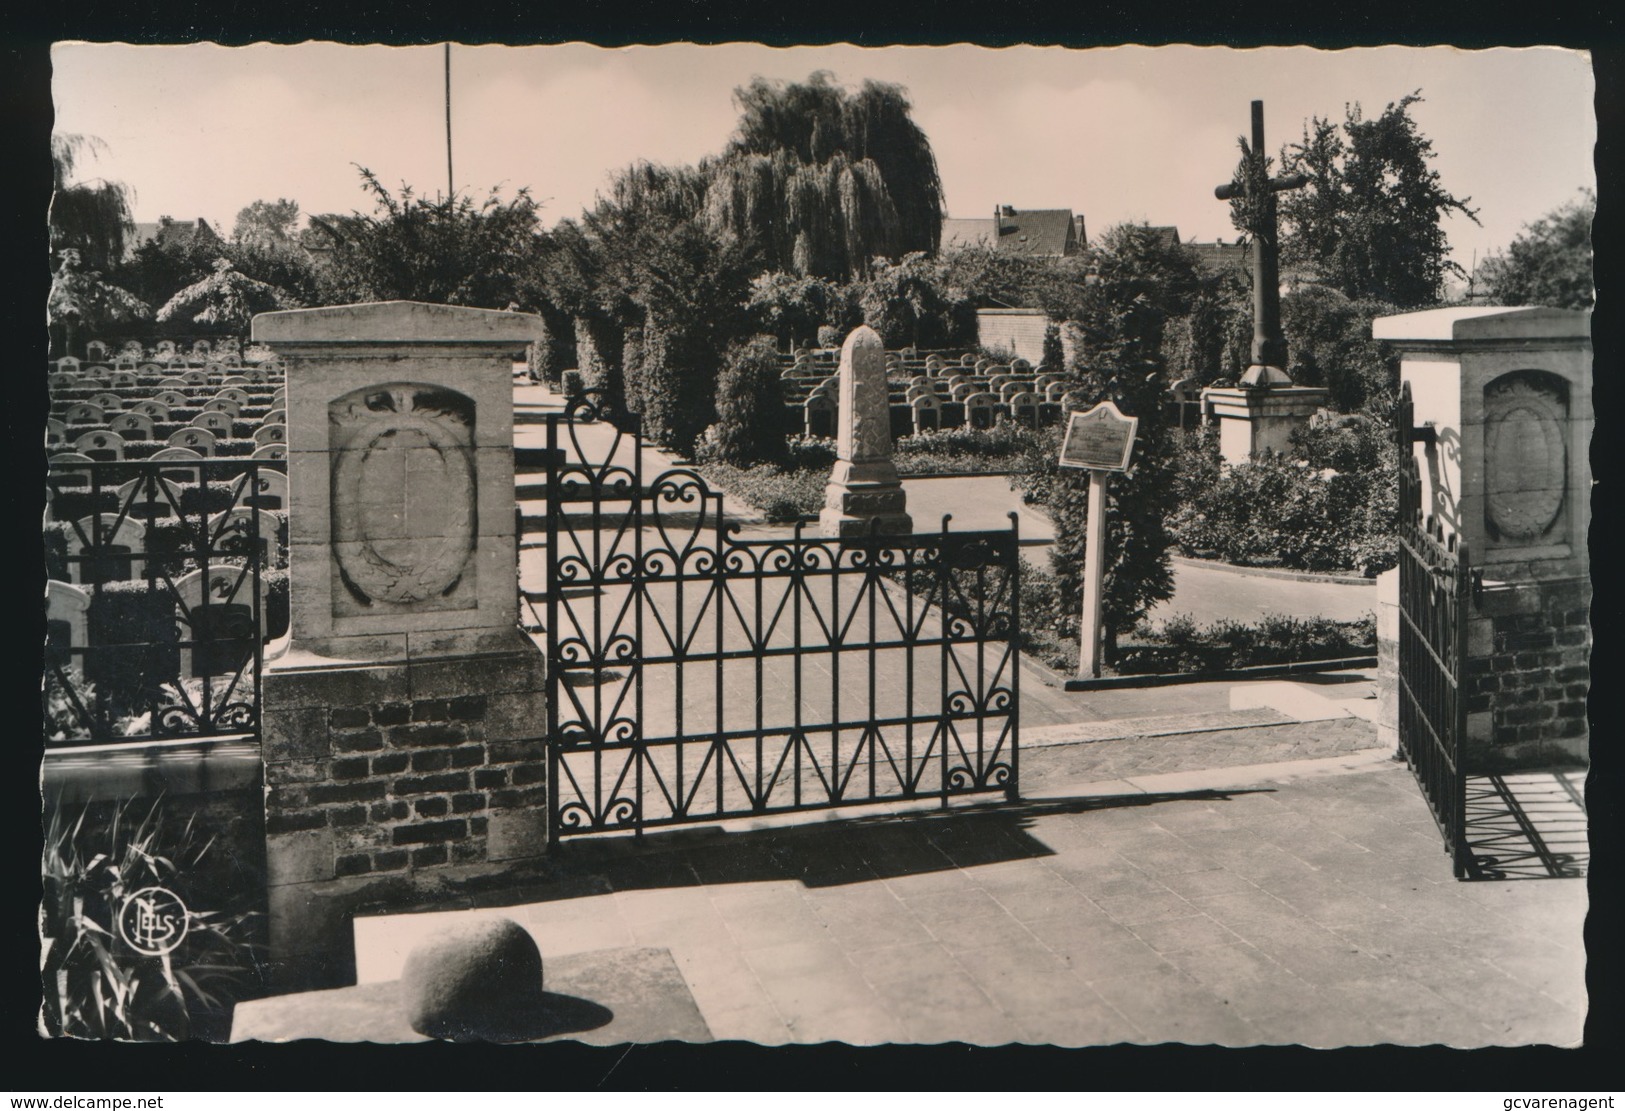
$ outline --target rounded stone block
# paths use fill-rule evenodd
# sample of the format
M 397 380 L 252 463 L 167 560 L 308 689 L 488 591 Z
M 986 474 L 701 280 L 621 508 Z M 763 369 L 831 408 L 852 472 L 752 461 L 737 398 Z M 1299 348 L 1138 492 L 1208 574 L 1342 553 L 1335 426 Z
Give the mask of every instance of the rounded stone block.
M 531 1027 L 542 1001 L 543 963 L 540 951 L 528 932 L 508 918 L 453 924 L 427 940 L 407 957 L 401 980 L 401 998 L 405 1016 L 412 1029 L 427 1036 L 453 1040 L 507 1041 L 520 1037 Z

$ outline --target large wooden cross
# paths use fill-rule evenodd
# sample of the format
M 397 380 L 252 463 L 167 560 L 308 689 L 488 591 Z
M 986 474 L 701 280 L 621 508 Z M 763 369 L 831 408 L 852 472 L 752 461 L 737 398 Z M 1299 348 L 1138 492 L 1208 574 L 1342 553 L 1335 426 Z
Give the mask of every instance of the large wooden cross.
M 1279 278 L 1279 255 L 1275 193 L 1303 187 L 1310 180 L 1305 174 L 1291 174 L 1271 179 L 1262 204 L 1262 216 L 1258 227 L 1250 229 L 1253 278 L 1254 333 L 1248 378 L 1257 378 L 1260 384 L 1268 384 L 1263 373 L 1250 373 L 1255 368 L 1273 368 L 1287 374 L 1287 348 L 1280 321 Z M 1263 101 L 1251 101 L 1252 131 L 1250 157 L 1264 159 Z M 1226 183 L 1215 188 L 1217 199 L 1228 200 L 1242 194 L 1242 189 L 1234 183 Z

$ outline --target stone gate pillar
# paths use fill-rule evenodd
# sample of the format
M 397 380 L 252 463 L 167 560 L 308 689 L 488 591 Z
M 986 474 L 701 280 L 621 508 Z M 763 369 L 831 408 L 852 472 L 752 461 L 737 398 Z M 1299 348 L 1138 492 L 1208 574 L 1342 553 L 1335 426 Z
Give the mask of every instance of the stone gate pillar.
M 1587 752 L 1586 700 L 1589 683 L 1589 528 L 1592 352 L 1589 313 L 1548 308 L 1457 307 L 1377 318 L 1372 333 L 1401 353 L 1401 378 L 1411 386 L 1416 425 L 1433 429 L 1413 446 L 1423 482 L 1423 511 L 1467 544 L 1470 558 L 1485 580 L 1468 618 L 1466 749 L 1470 767 L 1484 771 L 1584 760 Z
M 540 321 L 531 315 L 409 302 L 386 302 L 261 314 L 253 322 L 253 339 L 270 347 L 286 364 L 290 535 L 290 634 L 264 668 L 262 701 L 272 976 L 285 987 L 348 983 L 353 971 L 349 918 L 356 908 L 413 904 L 454 878 L 507 869 L 543 851 L 546 824 L 542 654 L 518 629 L 512 428 L 512 363 L 540 333 Z

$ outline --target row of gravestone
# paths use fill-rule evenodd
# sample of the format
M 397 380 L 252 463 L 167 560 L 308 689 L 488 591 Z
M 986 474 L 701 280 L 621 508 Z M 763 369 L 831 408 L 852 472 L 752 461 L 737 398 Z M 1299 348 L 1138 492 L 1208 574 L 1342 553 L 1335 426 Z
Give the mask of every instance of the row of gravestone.
M 85 389 L 106 387 L 136 389 L 173 385 L 202 386 L 227 384 L 242 385 L 258 385 L 283 381 L 281 364 L 271 363 L 249 366 L 229 366 L 211 363 L 201 368 L 185 367 L 168 367 L 151 363 L 126 365 L 87 364 L 77 368 L 58 367 L 47 374 L 47 387 L 53 395 Z
M 204 414 L 217 413 L 228 415 L 233 421 L 243 419 L 245 413 L 257 409 L 264 411 L 255 421 L 261 425 L 284 423 L 286 396 L 285 388 L 278 387 L 257 399 L 241 386 L 224 386 L 212 396 L 201 401 L 177 388 L 167 388 L 142 399 L 133 393 L 123 394 L 108 390 L 93 394 L 83 400 L 60 404 L 58 419 L 64 424 L 102 424 L 121 414 L 143 414 L 158 422 L 167 420 L 172 410 L 201 409 Z M 220 432 L 212 423 L 199 425 Z
M 149 487 L 147 476 L 133 477 L 110 489 L 100 489 L 100 496 L 111 495 L 120 516 L 142 523 L 179 519 L 188 490 L 203 485 L 197 460 L 192 466 L 174 469 L 161 468 Z M 241 492 L 239 507 L 271 511 L 286 511 L 288 503 L 288 477 L 283 471 L 262 463 L 254 472 L 254 490 Z M 79 495 L 80 505 L 92 492 L 88 475 L 69 464 L 63 464 L 52 472 L 52 482 L 47 485 L 47 519 L 62 520 L 56 511 L 57 496 Z M 71 521 L 75 516 L 70 510 L 65 516 Z
M 251 580 L 236 566 L 228 564 L 207 569 L 198 569 L 176 579 L 168 588 L 175 602 L 180 679 L 207 679 L 235 672 L 252 652 L 250 644 L 240 643 L 230 659 L 222 661 L 216 645 L 208 644 L 224 630 L 252 630 L 255 608 L 246 597 L 252 594 Z M 85 666 L 99 638 L 90 626 L 92 593 L 69 581 L 48 580 L 46 590 L 47 652 L 55 658 L 97 678 L 97 668 Z M 270 608 L 266 577 L 260 576 L 258 635 L 263 642 Z M 100 647 L 115 649 L 118 655 L 129 656 L 131 645 L 114 642 Z M 86 691 L 74 691 L 75 696 L 86 702 Z M 221 615 L 237 619 L 233 621 L 220 621 Z
M 138 351 L 129 351 L 108 357 L 80 359 L 73 356 L 62 356 L 48 363 L 48 370 L 74 372 L 91 367 L 110 367 L 121 369 L 149 366 L 178 371 L 190 368 L 238 368 L 246 366 L 264 365 L 246 361 L 238 352 L 211 355 L 207 354 L 190 356 L 176 353 L 145 354 Z
M 187 353 L 202 358 L 212 355 L 241 355 L 241 341 L 236 337 L 223 337 L 218 340 L 197 339 L 190 344 L 172 339 L 157 340 L 150 351 L 138 340 L 133 339 L 124 341 L 117 350 L 120 356 L 131 355 L 139 359 L 149 354 L 164 358 Z M 115 349 L 108 342 L 97 339 L 86 344 L 86 359 L 93 362 L 106 361 L 113 357 Z
M 82 585 L 122 581 L 137 581 L 147 578 L 146 559 L 158 557 L 146 548 L 150 524 L 178 518 L 169 499 L 177 506 L 182 495 L 179 484 L 163 480 L 164 499 L 141 499 L 145 479 L 135 479 L 118 489 L 125 512 L 103 514 L 72 520 L 65 536 L 67 581 Z M 280 522 L 267 507 L 240 505 L 206 517 L 208 547 L 217 558 L 227 560 L 247 554 L 247 544 L 257 527 L 258 556 L 264 569 L 273 569 L 286 564 L 286 555 L 279 540 Z M 270 493 L 264 500 L 286 500 L 286 475 L 266 470 L 262 476 Z M 144 518 L 135 511 L 145 508 L 157 510 Z M 162 557 L 191 556 L 189 551 Z
M 47 429 L 47 448 L 59 449 L 49 457 L 53 466 L 79 463 L 124 461 L 127 457 L 126 448 L 133 443 L 157 443 L 149 438 L 151 433 L 136 440 L 127 440 L 120 432 L 108 430 L 89 431 L 69 438 L 69 433 Z M 166 446 L 141 456 L 158 461 L 195 460 L 214 457 L 224 438 L 208 427 L 188 426 L 174 432 L 161 441 Z M 248 457 L 263 460 L 282 460 L 286 458 L 285 425 L 267 425 L 258 430 L 253 437 L 254 448 Z M 205 414 L 197 420 L 203 420 L 224 414 Z
M 892 405 L 894 435 L 899 431 L 897 415 L 901 409 L 908 413 L 906 430 L 915 434 L 953 427 L 987 429 L 1007 419 L 1035 428 L 1051 419 L 1057 419 L 1065 408 L 1065 404 L 1046 402 L 1030 391 L 1019 393 L 1004 401 L 987 391 L 975 391 L 946 402 L 933 393 L 921 393 L 904 406 Z M 804 435 L 826 439 L 836 434 L 839 406 L 831 392 L 819 389 L 801 405 Z
M 892 374 L 887 381 L 895 387 L 902 379 L 915 386 L 935 380 L 946 380 L 956 385 L 965 380 L 987 384 L 996 392 L 1003 381 L 1017 379 L 1061 380 L 1064 376 L 1040 367 L 1035 370 L 1023 359 L 1007 364 L 994 363 L 980 358 L 973 367 L 948 364 L 929 370 L 918 368 L 921 372 L 905 376 L 900 373 Z M 805 392 L 820 384 L 826 384 L 834 375 L 822 369 L 805 367 L 781 372 L 781 378 L 789 404 L 805 400 Z
M 67 405 L 46 422 L 46 449 L 69 447 L 93 461 L 125 460 L 129 441 L 156 442 L 158 425 L 174 423 L 175 410 L 188 411 L 196 407 L 195 400 L 172 388 L 123 408 L 128 399 L 110 391 L 92 396 L 89 400 Z M 254 399 L 241 387 L 226 387 L 201 405 L 201 411 L 182 426 L 164 434 L 163 441 L 168 449 L 188 450 L 206 458 L 215 454 L 221 440 L 233 438 L 238 423 L 255 426 L 249 436 L 253 442 L 253 457 L 263 459 L 286 458 L 285 390 L 279 387 L 265 400 L 270 407 L 253 420 L 244 420 L 245 410 Z

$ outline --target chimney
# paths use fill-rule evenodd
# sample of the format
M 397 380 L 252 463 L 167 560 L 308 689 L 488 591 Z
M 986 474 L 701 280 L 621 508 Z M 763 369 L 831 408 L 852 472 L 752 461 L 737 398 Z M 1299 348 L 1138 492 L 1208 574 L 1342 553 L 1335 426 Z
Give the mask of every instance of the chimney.
M 1002 208 L 1002 214 L 1006 217 L 1014 218 L 1016 214 L 1016 211 L 1013 206 L 1005 205 Z

